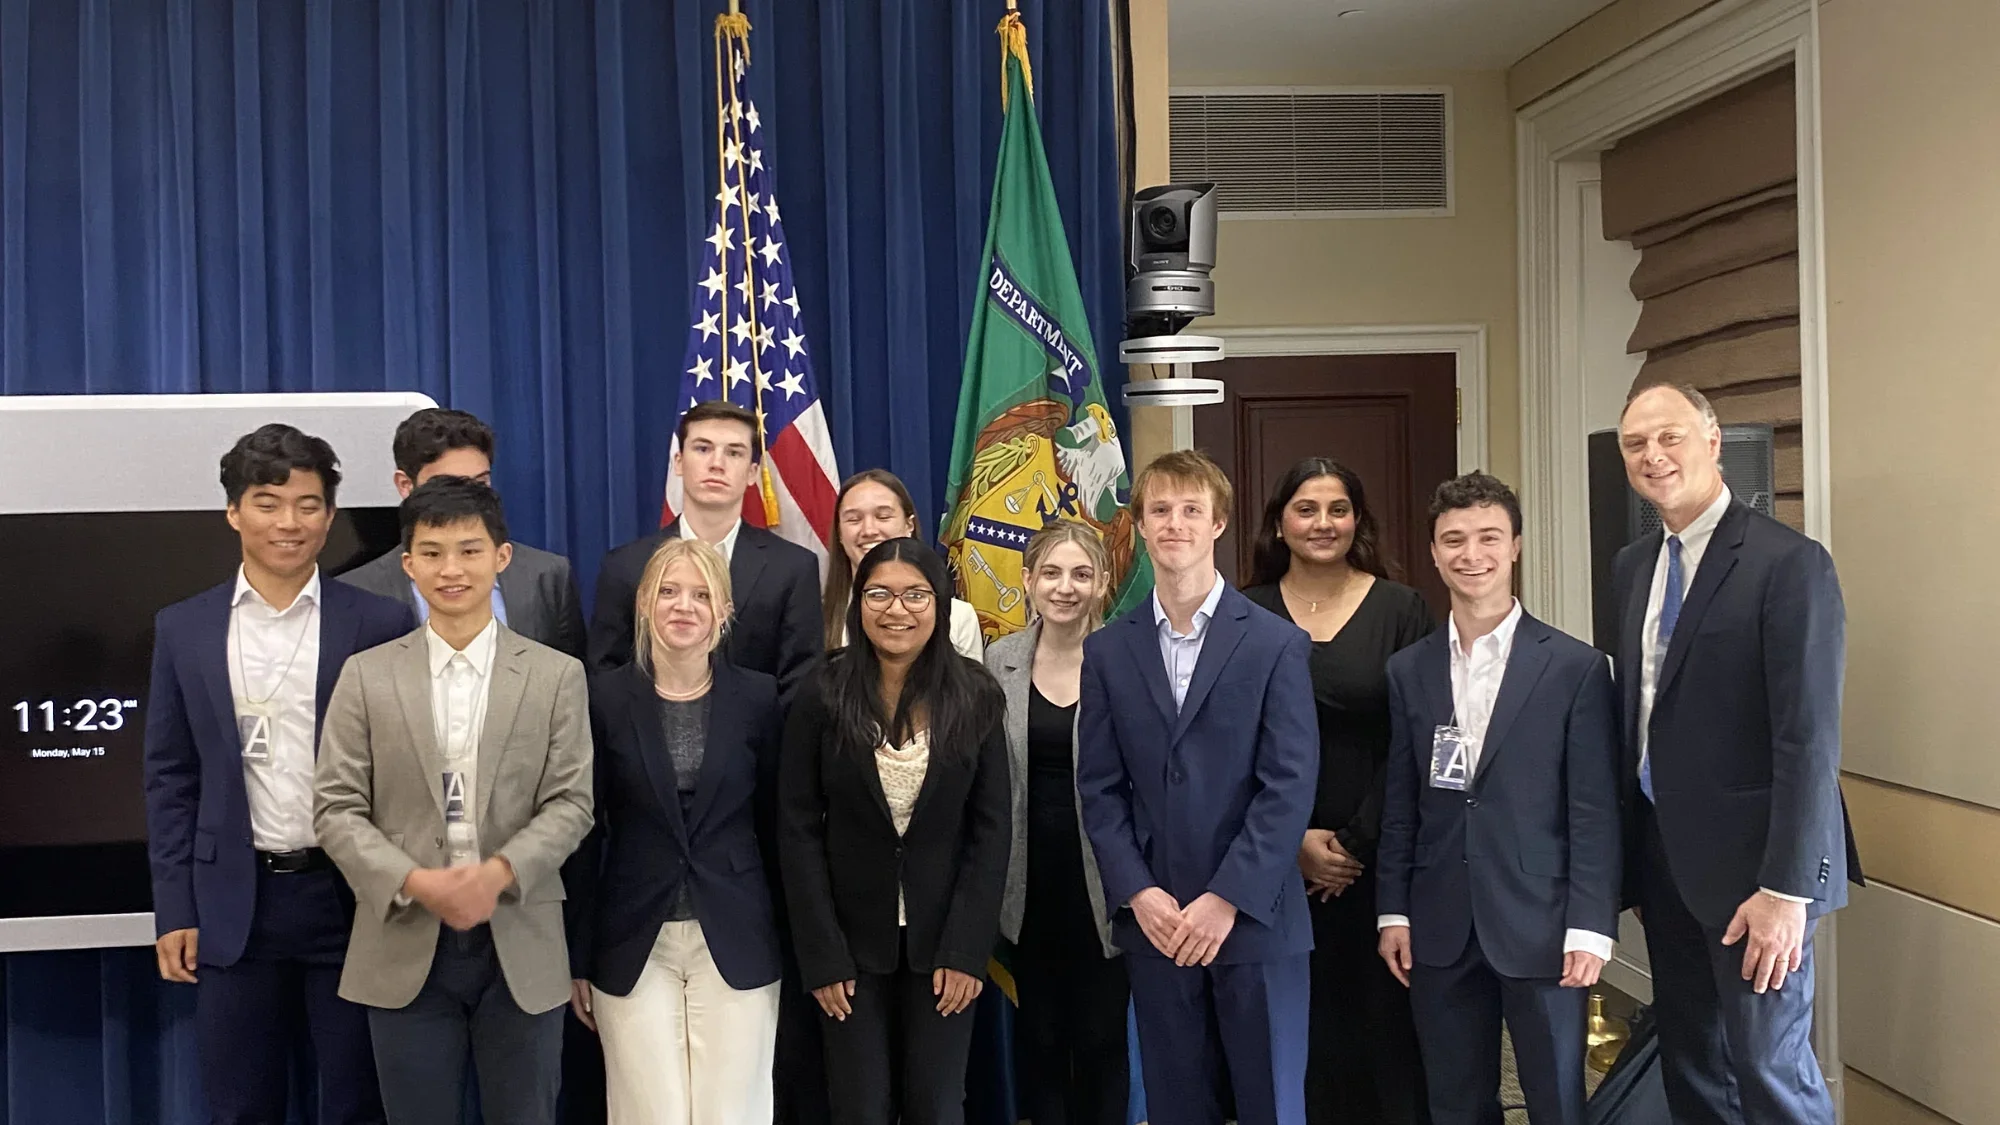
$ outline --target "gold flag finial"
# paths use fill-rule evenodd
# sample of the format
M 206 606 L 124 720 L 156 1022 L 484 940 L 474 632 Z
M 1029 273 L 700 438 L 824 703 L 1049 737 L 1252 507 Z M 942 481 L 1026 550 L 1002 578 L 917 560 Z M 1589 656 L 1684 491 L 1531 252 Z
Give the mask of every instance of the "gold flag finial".
M 1005 112 L 1008 102 L 1008 89 L 1006 75 L 1006 61 L 1009 56 L 1016 58 L 1020 63 L 1024 85 L 1031 100 L 1033 96 L 1033 77 L 1027 49 L 1027 39 L 1025 27 L 1016 8 L 1015 0 L 1009 0 L 1009 11 L 996 28 L 1002 47 L 1002 105 Z

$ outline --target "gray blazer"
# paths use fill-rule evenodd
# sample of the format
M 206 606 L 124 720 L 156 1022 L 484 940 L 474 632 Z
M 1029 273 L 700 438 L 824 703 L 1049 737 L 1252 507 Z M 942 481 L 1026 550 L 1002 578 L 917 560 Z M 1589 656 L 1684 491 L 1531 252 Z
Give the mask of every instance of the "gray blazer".
M 316 836 L 355 892 L 357 908 L 339 991 L 343 998 L 376 1008 L 401 1008 L 413 1001 L 430 973 L 441 920 L 419 904 L 396 901 L 411 870 L 446 865 L 442 780 L 444 762 L 434 734 L 425 626 L 350 658 L 342 670 L 325 712 L 315 778 Z M 526 1013 L 547 1012 L 568 1002 L 571 978 L 563 924 L 564 889 L 558 870 L 591 828 L 593 751 L 583 669 L 580 662 L 500 626 L 474 787 L 479 841 L 487 856 L 503 855 L 513 867 L 517 884 L 502 894 L 490 926 L 506 985 Z
M 1009 746 L 1013 833 L 1001 915 L 1002 934 L 1009 942 L 1018 941 L 1025 911 L 1027 828 L 1028 715 L 1033 656 L 1039 639 L 1040 625 L 1037 621 L 1021 631 L 997 640 L 985 650 L 984 661 L 1003 689 L 1006 702 L 1006 733 Z M 1080 798 L 1077 830 L 1081 841 L 1085 879 L 1104 957 L 1117 956 L 1094 850 L 1082 824 Z M 1075 755 L 1075 733 L 1071 732 L 1073 763 Z
M 585 625 L 569 559 L 516 541 L 510 565 L 499 575 L 499 585 L 506 612 L 506 626 L 525 637 L 581 660 L 585 649 Z M 402 566 L 402 551 L 400 546 L 361 566 L 336 576 L 339 580 L 417 609 L 412 584 Z

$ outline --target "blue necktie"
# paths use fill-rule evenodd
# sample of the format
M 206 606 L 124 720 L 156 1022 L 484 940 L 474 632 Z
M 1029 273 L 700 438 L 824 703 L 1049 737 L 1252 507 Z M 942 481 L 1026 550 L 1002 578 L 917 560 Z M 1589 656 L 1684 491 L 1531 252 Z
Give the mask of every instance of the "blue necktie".
M 1682 545 L 1677 535 L 1667 538 L 1668 562 L 1659 621 L 1657 645 L 1661 653 L 1663 672 L 1665 656 L 1682 608 L 1684 576 L 1681 552 Z M 1650 754 L 1651 748 L 1649 744 L 1647 757 L 1641 763 L 1639 779 L 1642 792 L 1650 803 L 1653 799 Z

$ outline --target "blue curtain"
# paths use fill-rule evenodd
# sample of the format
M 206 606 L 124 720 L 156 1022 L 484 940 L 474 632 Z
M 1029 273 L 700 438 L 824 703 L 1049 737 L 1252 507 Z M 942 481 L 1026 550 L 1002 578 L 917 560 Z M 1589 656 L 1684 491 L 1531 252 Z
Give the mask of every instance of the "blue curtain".
M 491 420 L 502 437 L 496 477 L 522 539 L 572 556 L 588 589 L 601 554 L 656 522 L 701 226 L 714 185 L 712 22 L 723 0 L 0 0 L 0 394 L 416 389 Z M 996 0 L 746 0 L 754 53 L 751 74 L 841 467 L 888 466 L 905 478 L 936 527 L 1000 122 Z M 185 995 L 153 980 L 150 951 L 9 955 L 0 974 L 0 1125 L 198 1121 Z M 1115 385 L 1123 275 L 1112 36 L 1102 0 L 1022 0 L 1048 149 L 1105 374 Z M 387 450 L 342 450 L 349 472 L 387 472 Z

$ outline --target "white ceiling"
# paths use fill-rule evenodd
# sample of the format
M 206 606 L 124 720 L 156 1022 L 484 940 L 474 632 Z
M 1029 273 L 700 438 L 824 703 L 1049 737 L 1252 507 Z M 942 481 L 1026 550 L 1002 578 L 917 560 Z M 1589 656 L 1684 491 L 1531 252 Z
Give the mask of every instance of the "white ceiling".
M 1210 83 L 1257 84 L 1266 76 L 1271 84 L 1302 81 L 1305 76 L 1360 72 L 1503 69 L 1600 8 L 1610 0 L 1170 0 L 1170 80 L 1177 85 Z M 1343 17 L 1339 13 L 1352 10 L 1361 14 Z

